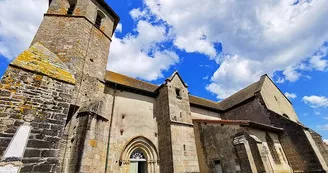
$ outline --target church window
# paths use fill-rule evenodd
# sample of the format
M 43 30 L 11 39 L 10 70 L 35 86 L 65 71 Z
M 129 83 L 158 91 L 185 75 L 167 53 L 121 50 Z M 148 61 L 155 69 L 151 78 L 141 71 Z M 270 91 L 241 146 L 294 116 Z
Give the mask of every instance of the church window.
M 176 91 L 176 96 L 177 98 L 181 98 L 181 90 L 177 88 L 176 87 L 175 93 Z
M 69 3 L 69 7 L 67 11 L 68 16 L 69 15 L 72 15 L 76 6 L 76 0 L 70 0 L 68 1 Z
M 145 159 L 145 157 L 143 153 L 140 149 L 137 149 L 132 153 L 130 158 L 133 159 L 139 160 L 144 159 Z
M 270 152 L 273 159 L 276 164 L 280 164 L 281 163 L 279 157 L 278 153 L 274 144 L 274 142 L 268 133 L 266 135 L 266 139 L 269 149 Z

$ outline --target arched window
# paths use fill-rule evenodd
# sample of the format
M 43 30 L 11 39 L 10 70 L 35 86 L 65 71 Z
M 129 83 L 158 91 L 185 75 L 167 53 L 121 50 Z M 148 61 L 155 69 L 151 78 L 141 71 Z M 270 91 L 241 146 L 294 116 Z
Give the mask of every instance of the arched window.
M 273 159 L 276 164 L 280 164 L 281 163 L 279 157 L 278 153 L 274 144 L 274 142 L 268 133 L 266 133 L 266 141 L 268 145 L 268 147 Z
M 96 22 L 95 20 L 95 25 L 99 30 L 100 28 L 101 27 L 103 18 L 105 18 L 105 16 L 102 12 L 98 11 L 97 13 Z
M 146 159 L 143 152 L 139 149 L 137 149 L 131 154 L 130 159 L 133 160 L 131 159 L 138 160 L 146 160 Z
M 68 11 L 67 9 L 67 14 L 70 15 L 72 15 L 76 6 L 76 0 L 68 0 L 69 6 Z

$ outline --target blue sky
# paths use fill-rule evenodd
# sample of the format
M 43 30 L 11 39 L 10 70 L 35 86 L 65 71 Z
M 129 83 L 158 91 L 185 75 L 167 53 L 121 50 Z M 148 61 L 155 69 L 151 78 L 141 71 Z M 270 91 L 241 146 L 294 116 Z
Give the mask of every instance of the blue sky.
M 324 19 L 328 14 L 328 1 L 322 0 L 296 0 L 271 0 L 260 2 L 256 0 L 242 1 L 236 1 L 210 0 L 206 1 L 190 0 L 123 0 L 117 1 L 107 0 L 108 3 L 122 19 L 113 38 L 108 64 L 108 69 L 157 84 L 161 83 L 177 69 L 189 87 L 191 94 L 207 98 L 216 101 L 223 99 L 242 88 L 258 80 L 262 74 L 266 73 L 275 81 L 277 85 L 290 99 L 293 104 L 301 122 L 320 133 L 324 139 L 328 139 L 328 82 L 327 78 L 328 62 L 328 21 Z M 0 75 L 3 74 L 9 62 L 17 55 L 28 47 L 47 7 L 47 3 L 41 1 L 25 0 L 2 0 L 0 4 Z

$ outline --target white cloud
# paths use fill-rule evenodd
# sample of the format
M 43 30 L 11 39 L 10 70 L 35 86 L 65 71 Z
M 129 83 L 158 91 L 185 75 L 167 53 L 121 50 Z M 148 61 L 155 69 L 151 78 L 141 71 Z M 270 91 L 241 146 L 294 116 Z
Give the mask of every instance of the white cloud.
M 263 73 L 267 73 L 271 76 L 277 71 L 283 71 L 283 76 L 280 76 L 279 82 L 289 81 L 294 82 L 304 75 L 298 64 L 309 57 L 311 57 L 310 62 L 311 69 L 322 70 L 326 64 L 324 58 L 312 57 L 325 41 L 328 41 L 328 20 L 324 20 L 328 14 L 328 1 L 324 0 L 309 1 L 305 0 L 301 0 L 294 4 L 295 1 L 277 0 L 259 1 L 255 0 L 243 1 L 210 0 L 206 1 L 190 0 L 144 0 L 146 8 L 142 10 L 138 9 L 138 14 L 150 12 L 156 16 L 158 20 L 164 20 L 170 27 L 170 33 L 175 36 L 174 45 L 187 52 L 195 52 L 204 54 L 221 64 L 220 68 L 213 74 L 211 84 L 207 86 L 208 90 L 218 95 L 218 98 L 223 98 L 249 84 L 257 80 Z M 224 55 L 236 57 L 242 61 L 232 61 L 232 60 L 221 55 L 215 47 L 222 42 Z M 236 65 L 244 67 L 242 70 L 236 69 Z M 243 71 L 247 74 L 241 73 L 236 74 L 236 71 Z
M 297 72 L 295 68 L 291 66 L 288 66 L 283 72 L 283 73 L 285 76 L 285 80 L 287 80 L 293 82 L 297 81 L 301 76 L 302 75 L 298 72 Z
M 122 32 L 122 25 L 123 24 L 119 23 L 116 28 L 115 32 L 120 32 L 118 33 Z
M 317 115 L 321 115 L 321 112 L 317 111 L 315 111 L 314 114 Z
M 149 13 L 145 10 L 141 11 L 140 9 L 132 9 L 130 12 L 131 17 L 136 20 L 137 19 L 139 19 L 148 15 L 146 14 Z
M 259 76 L 264 72 L 258 69 L 260 64 L 256 61 L 251 60 L 242 58 L 237 56 L 224 56 L 224 60 L 221 64 L 219 69 L 217 69 L 211 79 L 212 83 L 207 86 L 206 89 L 211 92 L 216 94 L 218 99 L 225 98 L 236 92 L 236 90 L 241 88 L 254 81 L 259 80 Z
M 48 5 L 48 1 L 42 0 L 1 0 L 0 3 L 0 54 L 10 60 L 14 58 L 25 49 L 29 46 L 42 20 L 43 16 L 47 9 Z
M 328 107 L 328 98 L 327 98 L 323 96 L 317 96 L 314 95 L 310 96 L 304 96 L 302 99 L 303 102 L 309 105 L 314 108 L 327 107 Z
M 287 92 L 286 91 L 285 96 L 290 99 L 294 99 L 298 96 L 297 95 L 293 93 L 289 93 Z
M 317 128 L 318 130 L 327 131 L 328 131 L 328 124 L 324 124 L 326 125 L 318 125 Z
M 135 30 L 139 33 L 136 35 L 127 34 L 124 38 L 117 38 L 116 35 L 113 36 L 110 50 L 108 63 L 107 68 L 111 70 L 115 71 L 137 78 L 141 78 L 147 80 L 155 80 L 159 78 L 163 77 L 162 72 L 169 69 L 173 65 L 179 62 L 179 58 L 176 53 L 167 49 L 165 50 L 160 50 L 160 45 L 166 41 L 167 41 L 167 34 L 164 26 L 160 25 L 155 26 L 148 22 L 143 20 L 139 20 Z

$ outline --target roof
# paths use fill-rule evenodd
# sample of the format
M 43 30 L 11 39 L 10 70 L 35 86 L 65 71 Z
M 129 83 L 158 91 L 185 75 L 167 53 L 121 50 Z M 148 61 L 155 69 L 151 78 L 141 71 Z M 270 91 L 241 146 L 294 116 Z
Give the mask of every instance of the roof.
M 177 75 L 185 87 L 189 87 L 188 86 L 183 80 L 177 70 L 175 71 L 174 72 L 170 77 L 165 80 L 168 81 L 172 81 L 175 76 Z
M 246 126 L 258 129 L 267 130 L 275 132 L 282 132 L 283 130 L 284 129 L 268 125 L 255 122 L 247 120 L 217 120 L 199 119 L 193 119 L 193 122 L 208 123 L 225 124 L 234 124 L 242 126 Z
M 220 102 L 216 102 L 195 96 L 191 95 L 189 95 L 189 100 L 191 105 L 192 105 L 215 110 L 222 111 L 232 108 L 232 107 L 237 105 L 248 99 L 253 97 L 256 93 L 260 91 L 263 84 L 265 75 L 263 75 L 260 80 L 237 92 L 231 96 L 225 99 Z M 158 88 L 163 86 L 159 86 L 130 77 L 115 72 L 109 71 L 107 71 L 106 74 L 105 79 L 106 81 L 122 85 L 128 87 L 140 90 L 154 93 L 157 92 Z M 179 73 L 175 72 L 166 80 L 172 80 L 173 77 Z M 178 76 L 181 78 L 179 75 Z
M 201 107 L 202 107 L 218 110 L 222 110 L 222 109 L 218 103 L 219 102 L 216 102 L 202 98 L 196 96 L 190 95 L 189 96 L 189 100 L 190 104 L 197 105 Z
M 256 93 L 260 91 L 262 87 L 264 81 L 264 77 L 260 77 L 262 78 L 258 81 L 239 91 L 227 98 L 218 103 L 220 108 L 224 110 L 226 110 L 233 107 L 233 106 L 237 105 L 250 98 L 254 96 L 255 94 Z
M 38 43 L 33 44 L 30 48 L 26 50 L 10 63 L 10 65 L 14 66 L 31 71 L 43 74 L 51 78 L 66 82 L 71 84 L 75 84 L 75 82 L 76 82 L 74 77 L 70 72 L 67 66 L 58 58 L 56 54 L 53 53 L 41 44 L 42 43 L 36 42 Z
M 145 91 L 150 92 L 155 92 L 155 91 L 159 86 L 146 82 L 130 77 L 124 75 L 111 71 L 107 71 L 105 76 L 105 80 L 109 82 L 111 82 L 125 86 L 134 88 Z

